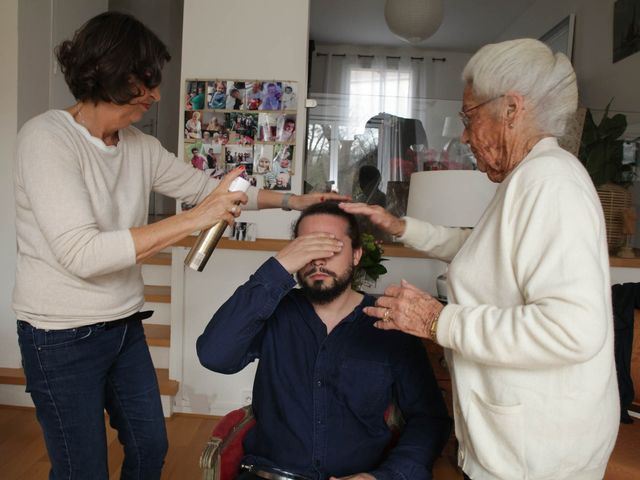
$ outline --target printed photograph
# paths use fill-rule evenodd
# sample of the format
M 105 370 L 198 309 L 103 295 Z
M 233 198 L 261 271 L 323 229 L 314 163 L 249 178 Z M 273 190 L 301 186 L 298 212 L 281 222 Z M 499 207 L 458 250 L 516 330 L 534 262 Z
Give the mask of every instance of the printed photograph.
M 229 239 L 241 241 L 255 241 L 257 236 L 257 224 L 248 222 L 235 222 L 233 226 L 231 227 L 229 235 Z
M 291 190 L 291 177 L 290 173 L 284 172 L 278 173 L 270 172 L 270 173 L 263 175 L 264 183 L 263 188 L 271 190 Z
M 272 145 L 258 144 L 254 146 L 254 174 L 258 174 L 262 175 L 270 172 L 272 163 L 274 156 L 274 146 Z
M 274 156 L 271 167 L 272 171 L 276 173 L 285 172 L 293 174 L 294 147 L 289 145 L 275 145 L 274 152 Z
M 187 81 L 185 91 L 186 91 L 185 106 L 185 110 L 202 110 L 205 105 L 205 81 Z
M 213 109 L 226 109 L 227 95 L 227 81 L 217 80 L 207 84 L 207 104 L 208 108 Z
M 295 115 L 281 115 L 278 117 L 277 128 L 277 132 L 276 141 L 284 143 L 295 143 L 296 121 Z
M 297 82 L 282 82 L 282 88 L 281 105 L 283 110 L 297 110 Z
M 208 168 L 208 164 L 207 159 L 202 153 L 202 146 L 201 142 L 195 142 L 193 143 L 185 143 L 184 149 L 185 151 L 185 158 L 189 164 L 190 163 L 193 168 L 204 171 Z
M 260 113 L 258 117 L 258 133 L 257 140 L 259 141 L 272 142 L 276 140 L 277 134 L 277 130 L 278 120 L 280 115 L 276 114 L 266 113 Z
M 245 90 L 245 102 L 244 100 L 245 109 L 250 110 L 258 110 L 262 102 L 263 96 L 262 87 L 263 89 L 263 82 L 255 80 L 255 81 L 247 82 Z
M 246 165 L 251 164 L 251 169 L 253 169 L 253 149 L 251 146 L 237 145 L 227 145 L 224 150 L 225 150 L 225 163 L 227 166 L 232 165 L 231 169 L 236 167 L 242 164 L 246 166 Z
M 229 113 L 225 115 L 226 126 L 229 130 L 229 143 L 238 144 L 252 144 L 256 136 L 258 121 L 258 115 L 249 113 Z
M 235 82 L 230 80 L 226 82 L 227 84 L 226 109 L 229 110 L 244 110 L 245 92 L 245 82 Z
M 201 123 L 202 112 L 198 111 L 184 111 L 184 139 L 198 139 L 202 137 L 202 121 Z
M 259 107 L 259 110 L 280 110 L 281 108 L 282 84 L 279 82 L 264 82 L 262 95 L 263 95 L 262 101 Z
M 225 133 L 227 131 L 225 114 L 220 112 L 211 112 L 205 111 L 203 114 L 203 130 L 209 131 L 212 136 L 216 133 L 220 135 Z

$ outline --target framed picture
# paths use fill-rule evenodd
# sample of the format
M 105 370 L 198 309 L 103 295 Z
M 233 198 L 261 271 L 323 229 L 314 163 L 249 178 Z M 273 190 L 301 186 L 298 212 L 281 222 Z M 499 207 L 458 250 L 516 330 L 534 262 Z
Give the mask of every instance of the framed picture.
M 639 29 L 640 23 L 640 0 L 617 0 L 614 5 L 613 45 L 613 61 L 614 63 L 640 51 L 640 33 Z
M 573 51 L 575 22 L 575 14 L 570 14 L 553 27 L 538 39 L 549 46 L 553 52 L 560 52 L 565 54 L 572 63 L 573 61 Z

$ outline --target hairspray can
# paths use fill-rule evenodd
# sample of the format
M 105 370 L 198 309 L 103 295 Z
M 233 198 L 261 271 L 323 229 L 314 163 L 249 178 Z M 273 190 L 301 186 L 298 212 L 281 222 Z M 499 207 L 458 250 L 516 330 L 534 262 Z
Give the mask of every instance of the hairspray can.
M 199 271 L 203 270 L 218 242 L 222 236 L 228 225 L 227 221 L 222 220 L 205 230 L 201 231 L 194 245 L 190 250 L 185 259 L 185 265 L 192 269 Z M 250 184 L 247 180 L 241 177 L 238 177 L 234 179 L 229 188 L 230 193 L 238 191 L 246 192 Z

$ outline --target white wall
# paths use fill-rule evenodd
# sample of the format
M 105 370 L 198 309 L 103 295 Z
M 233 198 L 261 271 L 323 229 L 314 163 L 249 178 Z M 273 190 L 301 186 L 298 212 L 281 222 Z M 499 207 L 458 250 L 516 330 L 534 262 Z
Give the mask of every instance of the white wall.
M 171 61 L 166 64 L 163 70 L 163 79 L 161 87 L 162 101 L 158 104 L 157 121 L 157 137 L 165 148 L 174 153 L 177 152 L 178 137 L 174 134 L 178 128 L 179 118 L 178 114 L 180 106 L 180 75 L 182 42 L 183 0 L 108 0 L 109 10 L 131 14 L 141 21 L 154 32 L 167 47 L 172 57 Z
M 571 13 L 575 13 L 576 19 L 573 62 L 577 73 L 582 104 L 593 109 L 603 109 L 612 97 L 615 97 L 614 107 L 616 110 L 640 112 L 640 95 L 637 90 L 640 83 L 640 54 L 636 53 L 612 64 L 613 38 L 613 11 L 615 0 L 537 0 L 500 36 L 499 40 L 523 37 L 539 37 Z
M 191 0 L 184 3 L 182 66 L 182 86 L 187 79 L 204 78 L 289 80 L 298 82 L 299 102 L 298 125 L 305 124 L 304 98 L 307 87 L 307 51 L 309 6 L 307 0 L 272 0 L 265 2 L 238 0 L 231 2 L 215 0 Z M 183 374 L 181 379 L 181 391 L 177 399 L 176 410 L 220 414 L 241 403 L 241 392 L 252 388 L 253 372 L 251 368 L 235 376 L 227 377 L 209 372 L 200 366 L 195 355 L 195 341 L 214 311 L 270 254 L 266 252 L 246 252 L 217 250 L 203 273 L 187 271 L 184 281 L 184 309 Z M 259 222 L 258 236 L 266 238 L 288 238 L 290 224 L 296 214 L 279 211 L 243 212 L 243 221 Z M 300 192 L 303 148 L 295 148 L 295 174 L 292 178 L 293 191 Z M 304 145 L 304 129 L 297 129 L 297 146 Z M 179 128 L 174 134 L 181 137 Z M 216 13 L 212 23 L 212 12 Z
M 0 232 L 0 318 L 0 367 L 20 367 L 20 360 L 15 323 L 16 319 L 11 304 L 16 262 L 15 213 L 13 190 L 13 153 L 17 131 L 26 120 L 51 108 L 63 108 L 73 103 L 73 99 L 69 93 L 60 72 L 54 69 L 53 48 L 61 41 L 72 36 L 76 29 L 88 19 L 106 9 L 108 0 L 6 0 L 0 8 L 0 50 L 2 54 L 2 67 L 0 91 L 2 98 L 0 141 L 0 221 L 2 225 Z M 0 385 L 0 403 L 29 405 L 31 403 L 22 386 Z
M 56 62 L 53 50 L 61 41 L 71 38 L 77 29 L 90 18 L 107 10 L 108 0 L 28 0 L 19 2 L 18 26 L 19 38 L 18 95 L 19 101 L 18 128 L 28 119 L 51 108 L 66 108 L 76 102 L 70 93 Z
M 539 37 L 572 12 L 576 15 L 573 56 L 573 62 L 578 80 L 581 105 L 594 110 L 602 110 L 613 97 L 612 110 L 624 112 L 630 125 L 626 137 L 633 138 L 640 134 L 640 53 L 635 53 L 613 64 L 613 17 L 615 0 L 538 0 L 500 36 L 499 40 L 523 37 Z M 635 209 L 640 213 L 640 182 L 636 182 L 633 189 Z M 635 247 L 640 248 L 640 219 L 639 217 L 633 243 Z

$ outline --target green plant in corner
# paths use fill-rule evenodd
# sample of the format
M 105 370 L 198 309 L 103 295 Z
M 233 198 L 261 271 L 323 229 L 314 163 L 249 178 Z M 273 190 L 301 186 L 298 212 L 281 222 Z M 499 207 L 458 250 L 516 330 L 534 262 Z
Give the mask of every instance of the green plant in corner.
M 620 138 L 627 128 L 626 116 L 619 113 L 609 117 L 609 111 L 613 98 L 606 107 L 602 119 L 599 124 L 595 123 L 590 109 L 587 109 L 583 130 L 579 155 L 580 160 L 584 164 L 596 187 L 609 183 L 628 186 L 633 179 L 633 165 L 623 165 L 623 142 Z
M 351 287 L 355 290 L 360 290 L 367 282 L 374 283 L 382 275 L 387 273 L 387 269 L 381 264 L 388 259 L 382 257 L 384 252 L 381 246 L 381 242 L 376 240 L 374 236 L 367 233 L 362 233 L 362 256 L 358 265 L 355 269 L 354 276 Z

